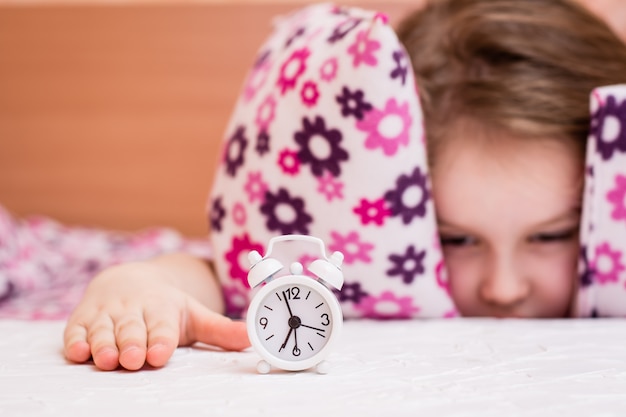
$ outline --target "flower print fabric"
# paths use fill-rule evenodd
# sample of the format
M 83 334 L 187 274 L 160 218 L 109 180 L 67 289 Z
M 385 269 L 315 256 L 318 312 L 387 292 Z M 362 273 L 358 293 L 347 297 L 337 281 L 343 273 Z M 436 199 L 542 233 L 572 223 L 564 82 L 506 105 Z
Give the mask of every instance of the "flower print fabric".
M 99 271 L 116 264 L 147 259 L 170 252 L 184 252 L 206 259 L 211 257 L 210 246 L 206 240 L 187 240 L 173 230 L 165 228 L 154 228 L 135 233 L 124 233 L 100 229 L 63 225 L 49 218 L 38 216 L 17 219 L 0 205 L 0 318 L 27 319 L 64 319 L 68 317 L 82 296 L 87 285 Z
M 364 10 L 324 4 L 305 8 L 279 20 L 273 33 L 261 48 L 257 59 L 247 78 L 224 138 L 222 158 L 208 204 L 215 266 L 223 286 L 229 315 L 242 316 L 250 298 L 247 253 L 254 248 L 262 254 L 271 237 L 283 234 L 306 234 L 322 238 L 328 251 L 343 251 L 345 286 L 338 295 L 346 317 L 397 318 L 452 316 L 456 314 L 447 290 L 446 276 L 439 247 L 427 168 L 421 110 L 408 57 L 384 15 Z M 310 248 L 284 244 L 279 250 L 283 265 L 297 260 L 306 266 L 321 255 Z
M 577 306 L 577 314 L 584 317 L 595 316 L 626 316 L 626 84 L 598 88 L 591 94 L 591 124 L 587 152 L 587 163 L 583 213 L 581 229 L 580 284 Z

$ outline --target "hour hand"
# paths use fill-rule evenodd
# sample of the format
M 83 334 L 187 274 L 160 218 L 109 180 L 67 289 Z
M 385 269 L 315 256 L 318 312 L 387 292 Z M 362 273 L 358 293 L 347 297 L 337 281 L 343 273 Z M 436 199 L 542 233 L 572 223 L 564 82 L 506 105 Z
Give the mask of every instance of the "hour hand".
M 286 347 L 287 344 L 292 333 L 294 329 L 292 328 L 290 328 L 288 333 L 284 341 L 279 350 L 279 352 Z

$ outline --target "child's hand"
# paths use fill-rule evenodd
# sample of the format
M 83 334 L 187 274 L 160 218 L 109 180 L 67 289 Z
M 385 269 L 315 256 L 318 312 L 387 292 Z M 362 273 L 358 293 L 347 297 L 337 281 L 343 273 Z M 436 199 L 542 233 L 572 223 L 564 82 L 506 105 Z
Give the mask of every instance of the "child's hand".
M 219 293 L 219 287 L 210 273 L 202 278 L 201 267 L 186 268 L 189 276 L 209 281 L 200 285 L 184 283 L 172 276 L 171 272 L 182 272 L 185 268 L 165 268 L 157 263 L 136 263 L 118 266 L 105 271 L 96 277 L 88 287 L 84 297 L 71 316 L 66 327 L 64 336 L 65 354 L 69 360 L 80 363 L 88 361 L 91 357 L 98 368 L 105 370 L 114 370 L 120 365 L 129 370 L 138 370 L 146 363 L 157 368 L 166 364 L 177 346 L 189 345 L 197 341 L 203 342 L 229 350 L 240 350 L 249 346 L 245 323 L 233 321 L 220 314 L 210 310 L 205 304 L 217 304 L 221 307 L 221 301 L 212 303 L 211 300 L 220 300 L 213 294 L 189 295 L 194 291 Z

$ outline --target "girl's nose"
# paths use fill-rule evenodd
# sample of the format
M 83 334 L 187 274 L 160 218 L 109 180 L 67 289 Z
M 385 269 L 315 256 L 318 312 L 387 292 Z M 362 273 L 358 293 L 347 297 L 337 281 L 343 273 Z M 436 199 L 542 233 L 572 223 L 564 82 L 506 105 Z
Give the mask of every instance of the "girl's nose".
M 486 273 L 480 287 L 480 294 L 484 301 L 490 304 L 503 308 L 511 308 L 521 303 L 529 296 L 531 289 L 529 280 L 525 278 L 524 272 L 510 259 L 502 258 L 494 260 L 492 267 Z

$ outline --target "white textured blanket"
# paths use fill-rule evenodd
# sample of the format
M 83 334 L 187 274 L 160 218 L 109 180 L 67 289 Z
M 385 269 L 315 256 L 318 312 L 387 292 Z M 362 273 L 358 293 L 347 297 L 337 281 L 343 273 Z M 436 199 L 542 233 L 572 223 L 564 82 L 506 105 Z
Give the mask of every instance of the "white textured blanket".
M 61 354 L 63 322 L 0 321 L 0 416 L 136 416 L 140 415 L 239 416 L 255 415 L 288 416 L 397 416 L 401 415 L 422 416 L 623 416 L 626 412 L 626 319 L 531 321 L 480 319 L 454 319 L 423 321 L 347 321 L 338 350 L 330 355 L 331 369 L 330 374 L 275 372 L 265 375 L 256 374 L 255 367 L 258 357 L 255 352 L 226 353 L 204 346 L 178 349 L 167 367 L 157 370 L 100 372 L 91 365 L 74 365 L 66 362 Z

